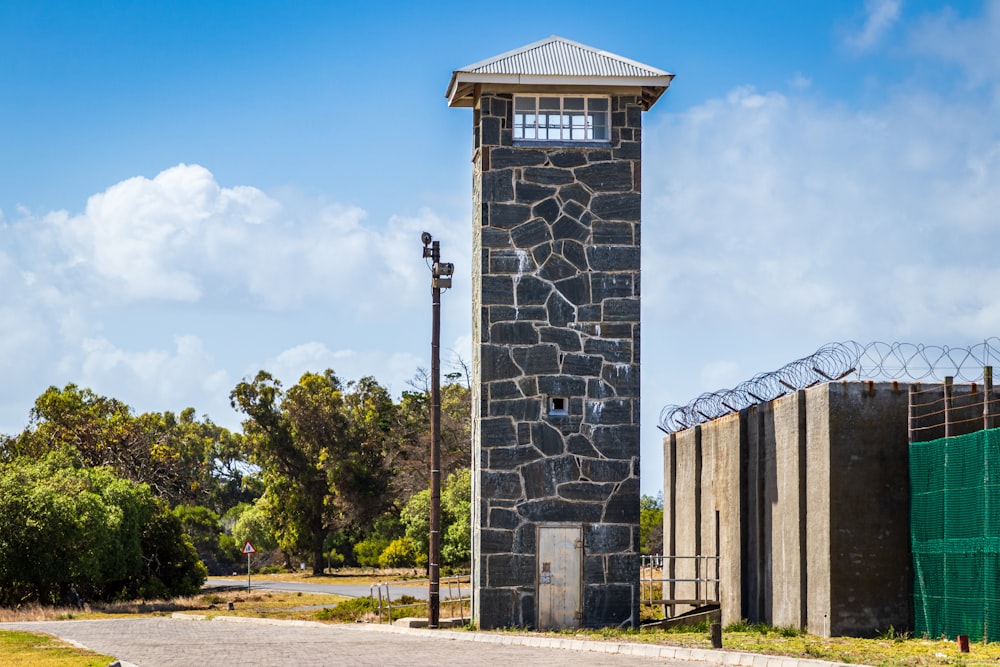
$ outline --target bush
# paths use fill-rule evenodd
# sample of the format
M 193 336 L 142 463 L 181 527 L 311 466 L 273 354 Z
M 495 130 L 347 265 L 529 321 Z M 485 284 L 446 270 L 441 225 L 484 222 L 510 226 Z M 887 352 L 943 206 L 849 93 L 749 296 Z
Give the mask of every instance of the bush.
M 327 621 L 356 622 L 371 614 L 375 611 L 375 604 L 371 598 L 367 597 L 360 597 L 343 601 L 332 608 L 325 608 L 315 613 L 316 620 Z
M 354 547 L 354 551 L 357 562 L 362 566 L 371 567 L 379 567 L 379 558 L 384 550 L 389 546 L 389 541 L 383 538 L 371 537 L 357 543 Z
M 393 541 L 383 550 L 378 559 L 379 566 L 383 568 L 414 567 L 416 563 L 416 559 L 417 555 L 416 546 L 411 538 L 403 537 Z

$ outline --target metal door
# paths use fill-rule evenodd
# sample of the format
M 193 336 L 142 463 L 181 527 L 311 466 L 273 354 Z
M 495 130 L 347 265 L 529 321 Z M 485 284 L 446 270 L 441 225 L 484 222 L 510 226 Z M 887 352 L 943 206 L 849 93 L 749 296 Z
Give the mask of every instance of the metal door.
M 582 594 L 583 548 L 582 529 L 581 525 L 539 525 L 537 537 L 538 552 L 537 557 L 537 627 L 544 630 L 580 627 Z

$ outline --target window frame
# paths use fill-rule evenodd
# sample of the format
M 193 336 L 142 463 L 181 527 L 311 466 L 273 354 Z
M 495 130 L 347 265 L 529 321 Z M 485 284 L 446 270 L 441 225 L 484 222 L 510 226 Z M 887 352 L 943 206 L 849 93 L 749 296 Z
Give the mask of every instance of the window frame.
M 606 146 L 611 144 L 611 96 L 598 94 L 516 93 L 513 98 L 512 139 L 518 145 L 553 145 L 564 144 L 577 146 L 586 145 Z M 542 99 L 559 101 L 558 113 L 553 113 L 553 108 L 543 108 Z M 527 99 L 534 100 L 532 110 L 518 109 L 518 101 Z M 567 109 L 566 100 L 582 100 L 583 109 Z M 605 109 L 592 110 L 591 100 L 601 100 Z M 594 138 L 594 129 L 604 127 L 606 137 L 602 138 Z M 584 138 L 572 138 L 577 129 L 583 132 Z M 596 123 L 591 120 L 600 115 L 604 123 Z M 584 120 L 582 127 L 574 122 L 578 117 Z M 558 132 L 558 138 L 551 138 L 551 134 L 554 130 Z M 551 119 L 554 115 L 558 120 L 558 124 L 553 125 Z M 533 118 L 530 126 L 524 119 L 528 117 Z M 533 136 L 527 136 L 529 127 Z

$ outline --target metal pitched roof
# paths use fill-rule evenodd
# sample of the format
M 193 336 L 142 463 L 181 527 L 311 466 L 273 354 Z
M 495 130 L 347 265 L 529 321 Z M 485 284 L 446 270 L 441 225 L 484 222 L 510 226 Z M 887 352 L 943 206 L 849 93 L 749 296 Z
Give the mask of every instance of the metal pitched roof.
M 554 35 L 547 38 L 467 66 L 454 71 L 446 95 L 451 106 L 472 106 L 472 96 L 476 84 L 486 83 L 524 85 L 589 86 L 620 86 L 643 88 L 643 96 L 649 107 L 670 84 L 673 74 L 618 55 Z

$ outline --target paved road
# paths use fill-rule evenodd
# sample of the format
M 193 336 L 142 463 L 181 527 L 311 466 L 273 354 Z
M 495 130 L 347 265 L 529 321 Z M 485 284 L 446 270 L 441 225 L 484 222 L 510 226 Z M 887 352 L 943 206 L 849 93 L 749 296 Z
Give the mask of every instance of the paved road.
M 198 665 L 245 667 L 312 666 L 385 667 L 389 665 L 405 665 L 409 667 L 439 667 L 451 665 L 551 665 L 572 663 L 574 667 L 630 666 L 683 667 L 691 665 L 720 665 L 722 660 L 691 662 L 661 657 L 629 655 L 539 646 L 544 638 L 525 638 L 526 645 L 507 645 L 522 638 L 486 633 L 418 630 L 365 625 L 323 625 L 307 622 L 260 621 L 255 619 L 229 619 L 225 622 L 158 617 L 152 618 L 88 621 L 61 621 L 0 624 L 0 629 L 14 629 L 48 633 L 140 667 L 187 667 Z M 548 643 L 578 644 L 600 650 L 621 649 L 615 644 L 557 639 Z
M 251 578 L 251 590 L 270 590 L 317 593 L 327 593 L 351 597 L 366 597 L 370 595 L 371 587 L 365 584 L 341 584 L 297 582 L 270 581 L 262 579 Z M 428 597 L 428 587 L 427 582 L 414 583 L 405 582 L 389 584 L 389 588 L 393 599 L 405 594 L 425 601 Z M 205 587 L 246 588 L 246 580 L 210 578 L 205 581 Z M 441 599 L 448 599 L 448 586 L 442 582 L 440 589 Z M 463 590 L 466 596 L 470 593 L 467 584 Z

